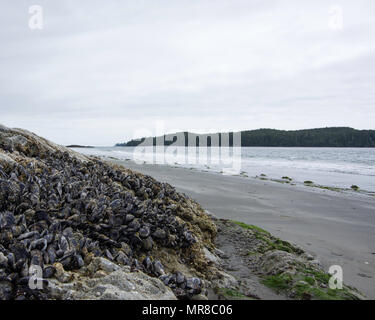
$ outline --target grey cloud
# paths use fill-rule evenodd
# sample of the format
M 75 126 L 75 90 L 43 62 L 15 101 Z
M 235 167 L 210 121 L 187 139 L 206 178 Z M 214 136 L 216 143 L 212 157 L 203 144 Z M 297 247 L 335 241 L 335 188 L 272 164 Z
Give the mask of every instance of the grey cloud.
M 0 2 L 0 124 L 27 128 L 63 144 L 76 143 L 106 145 L 132 138 L 135 131 L 140 128 L 154 130 L 157 119 L 165 121 L 167 131 L 175 129 L 200 131 L 211 130 L 236 130 L 266 127 L 290 129 L 336 125 L 346 125 L 358 128 L 372 128 L 375 121 L 374 97 L 375 27 L 373 16 L 375 5 L 373 1 L 296 1 L 205 0 L 117 1 L 38 1 L 44 11 L 44 30 L 28 30 L 28 8 L 34 1 L 7 1 Z M 344 13 L 344 30 L 329 29 L 330 7 L 340 5 Z

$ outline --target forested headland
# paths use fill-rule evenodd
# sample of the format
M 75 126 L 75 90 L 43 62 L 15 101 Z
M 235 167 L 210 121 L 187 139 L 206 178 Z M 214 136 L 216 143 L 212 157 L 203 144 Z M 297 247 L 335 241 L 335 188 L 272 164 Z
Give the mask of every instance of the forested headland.
M 255 130 L 241 131 L 241 146 L 246 147 L 375 147 L 375 130 L 358 130 L 348 127 L 328 127 L 325 128 L 294 130 L 259 129 Z M 164 141 L 164 145 L 170 145 L 175 142 L 177 145 L 184 146 L 192 145 L 192 141 L 188 139 L 193 139 L 193 145 L 221 146 L 224 135 L 228 135 L 228 133 L 196 134 L 185 132 L 178 133 L 166 135 L 163 137 L 151 137 L 138 139 L 134 139 L 124 143 L 119 143 L 115 146 L 137 146 L 143 142 L 149 144 L 156 145 L 156 141 Z M 233 133 L 229 133 L 229 144 L 233 146 Z

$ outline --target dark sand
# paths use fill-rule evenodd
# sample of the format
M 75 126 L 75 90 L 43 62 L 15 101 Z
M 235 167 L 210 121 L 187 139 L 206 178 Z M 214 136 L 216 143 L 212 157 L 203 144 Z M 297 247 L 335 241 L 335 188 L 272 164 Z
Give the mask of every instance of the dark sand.
M 375 197 L 337 192 L 308 187 L 294 186 L 250 178 L 235 176 L 225 176 L 218 174 L 187 169 L 156 165 L 138 165 L 130 161 L 113 161 L 119 164 L 142 173 L 150 175 L 159 181 L 168 182 L 179 190 L 195 199 L 207 210 L 218 217 L 232 219 L 259 226 L 267 230 L 276 236 L 299 245 L 320 260 L 326 270 L 332 265 L 340 265 L 343 269 L 344 282 L 355 287 L 365 294 L 370 299 L 375 299 Z

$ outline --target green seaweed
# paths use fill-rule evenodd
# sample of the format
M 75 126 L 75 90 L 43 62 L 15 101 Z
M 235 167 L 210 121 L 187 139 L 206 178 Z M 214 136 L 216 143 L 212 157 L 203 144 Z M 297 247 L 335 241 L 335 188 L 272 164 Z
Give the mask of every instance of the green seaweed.
M 307 180 L 303 182 L 305 183 L 303 184 L 308 184 L 309 185 L 313 184 L 313 181 Z
M 285 184 L 285 183 L 289 184 L 291 182 L 288 180 L 283 180 L 275 179 L 271 179 L 271 181 Z
M 256 238 L 261 241 L 266 245 L 257 249 L 259 252 L 264 253 L 271 250 L 276 250 L 287 251 L 285 252 L 300 254 L 304 251 L 295 247 L 288 242 L 274 237 L 267 231 L 259 227 L 253 225 L 249 225 L 242 222 L 232 221 L 232 222 L 241 227 L 245 229 L 253 231 Z
M 282 179 L 292 181 L 293 179 L 287 176 L 283 176 Z
M 276 238 L 272 239 L 271 238 L 267 238 L 258 234 L 255 236 L 260 240 L 267 244 L 268 246 L 265 251 L 274 250 L 278 250 L 287 252 L 292 253 L 300 253 L 301 250 L 294 247 L 289 243 L 280 239 Z
M 301 273 L 293 276 L 288 274 L 279 274 L 277 275 L 267 276 L 263 278 L 262 283 L 268 287 L 274 290 L 278 293 L 283 292 L 290 292 L 294 298 L 308 300 L 312 299 L 317 300 L 349 300 L 358 299 L 358 296 L 352 293 L 345 287 L 342 289 L 333 289 L 327 288 L 327 289 L 316 286 L 315 278 L 303 276 L 302 278 L 304 282 L 300 281 L 301 277 Z
M 328 283 L 331 276 L 329 274 L 322 271 L 312 270 L 314 269 L 306 268 L 308 269 L 300 270 L 301 271 L 302 271 L 309 276 L 313 276 L 315 279 L 321 283 L 325 283 L 326 284 Z
M 315 279 L 313 277 L 309 276 L 305 276 L 303 279 L 304 281 L 311 285 L 314 285 L 315 283 Z
M 323 189 L 332 191 L 339 192 L 343 191 L 345 189 L 334 187 L 332 187 L 317 185 L 314 186 L 321 189 Z
M 261 282 L 268 287 L 278 292 L 286 290 L 290 288 L 292 284 L 293 281 L 292 276 L 284 274 L 281 274 L 277 275 L 273 275 L 265 277 Z
M 331 276 L 323 270 L 307 262 L 296 260 L 293 264 L 295 272 L 291 273 L 282 273 L 264 276 L 261 281 L 263 284 L 279 293 L 284 292 L 287 296 L 292 298 L 308 300 L 312 299 L 317 300 L 346 300 L 361 299 L 360 293 L 353 289 L 345 285 L 340 289 L 333 290 L 327 287 Z M 253 256 L 257 256 L 273 250 L 279 250 L 298 255 L 302 254 L 304 251 L 288 242 L 275 237 L 265 230 L 256 226 L 236 221 L 231 222 L 244 229 L 252 231 L 252 236 L 260 241 L 250 249 L 247 254 L 249 260 L 254 259 Z
M 246 229 L 258 232 L 264 233 L 268 235 L 270 235 L 271 234 L 267 231 L 259 227 L 252 225 L 247 224 L 242 222 L 235 221 L 231 221 L 234 223 L 245 229 Z

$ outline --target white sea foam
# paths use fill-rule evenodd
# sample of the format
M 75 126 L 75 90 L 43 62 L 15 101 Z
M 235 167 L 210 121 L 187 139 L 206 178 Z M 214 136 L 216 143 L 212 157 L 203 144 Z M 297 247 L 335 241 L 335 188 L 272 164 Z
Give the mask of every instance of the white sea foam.
M 287 176 L 298 182 L 309 180 L 322 185 L 348 188 L 352 185 L 356 185 L 365 190 L 375 192 L 375 148 L 291 148 L 257 147 L 243 147 L 241 151 L 241 172 L 249 176 L 265 174 L 270 178 L 279 179 L 283 176 Z M 100 147 L 91 149 L 75 149 L 85 154 L 117 158 L 123 160 L 127 159 L 140 161 L 148 163 L 165 164 L 194 168 L 201 170 L 220 172 L 227 168 L 233 159 L 230 154 L 221 154 L 214 148 L 208 151 L 207 161 L 198 161 L 198 158 L 188 159 L 186 155 L 188 154 L 187 149 L 179 146 L 180 150 L 173 155 L 169 155 L 168 162 L 160 152 L 156 153 L 150 150 L 142 154 L 136 154 L 133 147 Z M 198 148 L 197 155 L 203 151 Z

